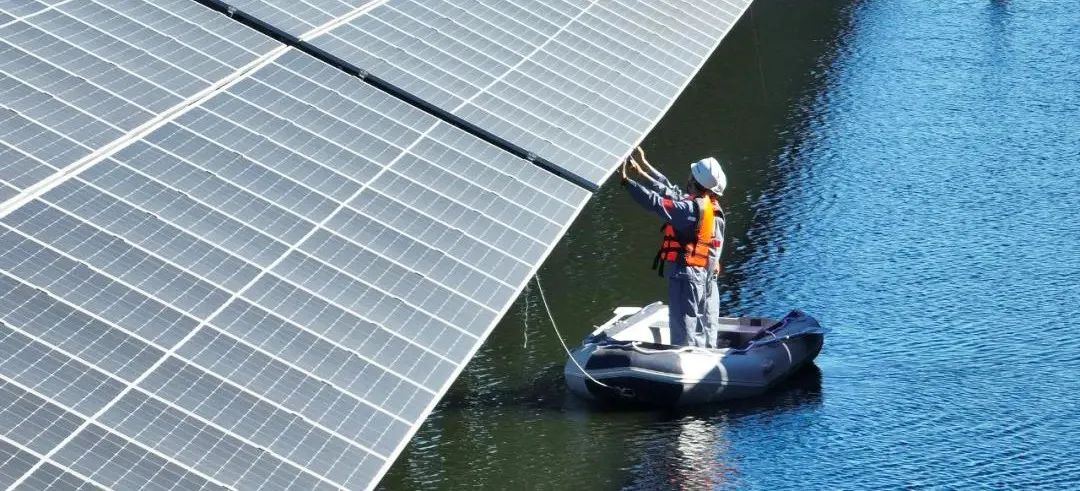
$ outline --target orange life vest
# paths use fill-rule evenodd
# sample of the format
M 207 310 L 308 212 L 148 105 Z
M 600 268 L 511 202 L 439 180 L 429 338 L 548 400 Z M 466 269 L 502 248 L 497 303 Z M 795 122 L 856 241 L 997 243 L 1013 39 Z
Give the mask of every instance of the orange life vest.
M 698 221 L 698 228 L 693 240 L 684 244 L 679 241 L 674 228 L 670 223 L 665 223 L 661 229 L 663 233 L 663 241 L 653 263 L 653 267 L 662 276 L 665 263 L 678 261 L 680 254 L 687 266 L 707 268 L 710 249 L 714 247 L 720 247 L 723 238 L 713 238 L 713 232 L 715 225 L 715 206 L 712 200 L 705 198 L 698 202 L 703 203 Z M 715 269 L 718 274 L 723 269 L 718 259 Z

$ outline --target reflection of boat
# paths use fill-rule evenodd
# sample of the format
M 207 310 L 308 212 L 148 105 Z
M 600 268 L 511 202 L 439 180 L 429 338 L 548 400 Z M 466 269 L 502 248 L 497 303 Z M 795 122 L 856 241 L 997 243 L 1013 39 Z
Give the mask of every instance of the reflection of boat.
M 721 318 L 719 336 L 721 349 L 710 349 L 668 345 L 670 335 L 667 326 L 667 307 L 658 301 L 643 308 L 621 307 L 615 310 L 615 316 L 590 334 L 572 354 L 563 371 L 570 391 L 585 398 L 602 401 L 673 405 L 696 404 L 742 398 L 760 394 L 815 358 L 823 345 L 824 331 L 815 319 L 800 311 L 793 311 L 779 320 L 749 317 Z

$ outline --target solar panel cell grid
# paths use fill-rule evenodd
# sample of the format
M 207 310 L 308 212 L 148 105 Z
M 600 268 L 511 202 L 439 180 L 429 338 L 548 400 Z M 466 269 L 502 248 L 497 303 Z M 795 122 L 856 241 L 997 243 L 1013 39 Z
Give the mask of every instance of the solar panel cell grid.
M 18 190 L 15 188 L 0 181 L 0 202 L 13 198 L 18 195 Z
M 55 4 L 62 3 L 62 0 L 0 0 L 0 11 L 12 18 L 30 16 L 38 13 L 46 9 Z
M 14 162 L 4 161 L 3 183 L 21 191 L 137 127 L 255 59 L 257 55 L 271 50 L 275 43 L 188 0 L 157 0 L 151 3 L 126 0 L 103 0 L 99 2 L 68 2 L 0 27 L 0 85 L 3 117 L 0 121 L 5 153 L 18 157 Z
M 123 390 L 123 383 L 96 369 L 73 359 L 66 354 L 45 345 L 17 332 L 4 327 L 0 331 L 3 341 L 3 362 L 0 366 L 0 372 L 10 380 L 32 389 L 38 393 L 85 415 L 93 414 L 105 406 Z M 14 401 L 4 401 L 8 405 Z
M 75 491 L 89 491 L 103 489 L 50 463 L 44 463 L 18 487 L 14 489 L 18 491 L 25 491 L 47 489 L 51 489 Z M 155 486 L 163 484 L 157 475 L 151 475 L 141 483 L 147 489 L 171 489 L 177 483 L 169 483 L 165 485 Z
M 78 427 L 82 420 L 76 416 L 17 386 L 0 379 L 0 395 L 6 403 L 0 410 L 0 435 L 9 440 L 19 442 L 29 450 L 40 455 L 50 451 Z M 5 340 L 11 331 L 5 326 L 1 326 Z
M 184 408 L 221 430 L 225 430 L 260 448 L 265 448 L 319 475 L 339 478 L 337 482 L 349 484 L 349 477 L 355 468 L 379 464 L 366 461 L 376 458 L 369 453 L 356 447 L 343 437 L 307 420 L 294 417 L 292 412 L 272 402 L 252 395 L 216 376 L 174 358 L 168 360 L 144 381 L 143 386 L 162 399 Z M 319 389 L 319 385 L 301 384 L 288 397 L 280 399 L 283 406 L 299 407 L 310 406 L 316 411 L 324 407 L 315 403 L 329 401 L 314 391 Z M 244 443 L 219 436 L 223 442 L 221 458 L 227 459 L 238 452 Z M 279 418 L 289 421 L 277 434 L 259 430 L 268 422 Z M 234 464 L 228 462 L 225 467 L 233 465 L 242 467 L 251 463 L 241 456 Z M 208 474 L 221 475 L 217 469 L 208 469 Z M 227 460 L 207 459 L 216 464 Z
M 126 381 L 132 381 L 148 369 L 162 354 L 161 350 L 133 336 L 112 328 L 106 323 L 57 300 L 43 291 L 6 276 L 0 276 L 0 289 L 4 292 L 0 299 L 0 308 L 4 313 L 3 318 L 9 325 L 18 326 L 21 331 L 65 352 L 74 354 L 79 358 Z
M 57 133 L 27 119 L 5 106 L 0 109 L 0 146 L 0 180 L 16 191 L 21 191 L 46 178 L 56 172 L 56 168 L 48 162 L 61 163 L 72 162 L 90 153 L 90 149 L 65 138 Z M 6 80 L 0 80 L 0 84 L 4 84 Z
M 5 251 L 0 257 L 0 270 L 24 283 L 47 291 L 54 297 L 58 297 L 109 322 L 119 325 L 129 332 L 168 348 L 177 342 L 196 325 L 194 320 L 156 301 L 134 291 L 76 261 L 63 256 L 54 250 L 49 249 L 17 232 L 5 228 L 0 234 L 0 250 Z
M 14 446 L 4 441 L 0 441 L 0 485 L 7 487 L 13 484 L 25 473 L 29 471 L 38 460 L 38 459 L 29 453 L 21 450 Z
M 176 464 L 140 446 L 131 444 L 129 440 L 118 434 L 112 433 L 97 425 L 89 425 L 55 454 L 54 461 L 58 464 L 90 478 L 96 483 L 110 488 L 139 487 L 166 489 L 224 489 L 220 483 L 211 483 L 207 479 Z M 151 469 L 140 475 L 131 473 L 131 469 Z
M 142 251 L 106 232 L 59 211 L 33 202 L 4 218 L 5 222 L 16 227 L 37 243 L 47 245 L 57 252 L 80 258 L 88 265 L 105 275 L 137 288 L 152 297 L 166 298 L 174 308 L 196 319 L 204 318 L 221 306 L 228 299 L 228 293 L 214 285 L 167 262 L 163 259 Z

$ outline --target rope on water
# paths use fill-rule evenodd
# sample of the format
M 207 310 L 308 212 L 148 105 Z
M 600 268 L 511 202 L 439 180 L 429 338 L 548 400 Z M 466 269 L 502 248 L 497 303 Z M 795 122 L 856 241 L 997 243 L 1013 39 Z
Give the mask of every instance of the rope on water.
M 524 340 L 523 344 L 523 348 L 527 349 L 528 339 L 528 323 L 530 301 L 529 298 L 530 289 L 526 284 L 524 299 L 523 326 L 523 336 Z
M 749 11 L 753 36 L 753 43 L 755 51 L 757 64 L 762 88 L 763 101 L 767 104 L 769 103 L 768 90 L 766 85 L 765 76 L 762 60 L 760 45 L 753 5 L 748 8 Z
M 550 321 L 552 327 L 556 333 L 557 337 L 569 358 L 580 371 L 590 380 L 600 386 L 622 392 L 621 388 L 613 387 L 599 381 L 593 377 L 578 363 L 565 343 L 562 336 L 557 327 L 557 325 L 547 301 L 541 283 L 538 273 L 535 278 L 542 302 Z

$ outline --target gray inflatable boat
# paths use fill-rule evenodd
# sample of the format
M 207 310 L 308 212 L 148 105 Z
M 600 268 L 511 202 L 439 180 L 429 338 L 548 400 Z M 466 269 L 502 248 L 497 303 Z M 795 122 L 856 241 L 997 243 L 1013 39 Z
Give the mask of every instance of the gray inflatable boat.
M 587 399 L 613 403 L 628 403 L 671 406 L 708 403 L 759 395 L 814 359 L 822 348 L 825 331 L 814 318 L 797 310 L 778 320 L 752 317 L 720 318 L 720 349 L 711 349 L 669 345 L 670 335 L 667 325 L 667 306 L 659 302 L 643 307 L 618 307 L 613 318 L 593 331 L 571 355 L 563 370 L 569 389 L 575 394 Z M 586 373 L 602 385 L 586 377 L 579 365 Z

